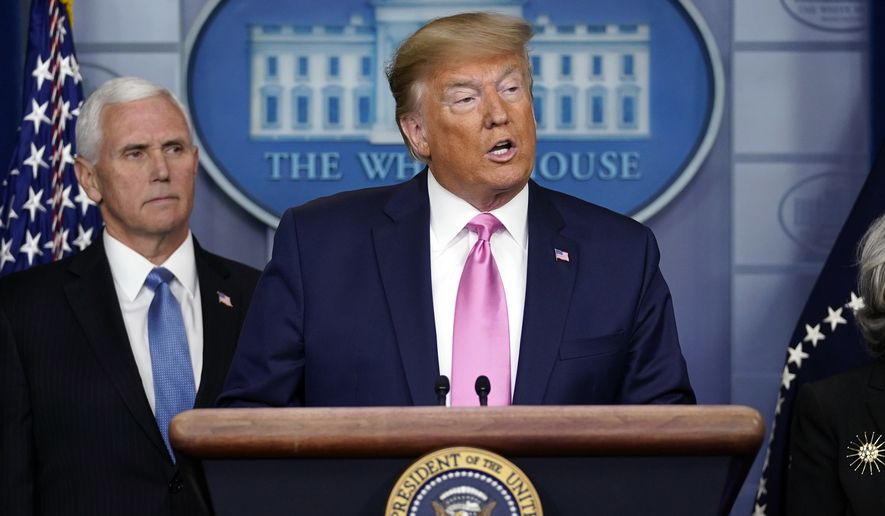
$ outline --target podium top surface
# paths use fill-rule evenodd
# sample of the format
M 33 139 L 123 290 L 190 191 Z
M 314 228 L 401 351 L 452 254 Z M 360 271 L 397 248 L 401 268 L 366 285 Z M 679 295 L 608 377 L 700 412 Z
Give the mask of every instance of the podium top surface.
M 183 412 L 174 418 L 170 428 L 170 438 L 176 450 L 198 458 L 323 457 L 407 457 L 444 447 L 465 445 L 482 447 L 505 455 L 537 456 L 704 455 L 754 455 L 763 439 L 764 425 L 761 415 L 753 408 L 730 405 L 707 405 L 703 406 L 526 406 L 465 408 L 433 407 L 200 409 Z

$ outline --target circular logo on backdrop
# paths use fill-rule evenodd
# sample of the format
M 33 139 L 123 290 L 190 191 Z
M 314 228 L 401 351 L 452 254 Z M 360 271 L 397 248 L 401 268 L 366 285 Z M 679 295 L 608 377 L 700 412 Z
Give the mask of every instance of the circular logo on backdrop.
M 818 29 L 837 32 L 859 30 L 866 26 L 868 5 L 868 0 L 781 0 L 786 10 L 795 18 L 805 24 Z
M 394 105 L 384 71 L 398 44 L 429 20 L 458 12 L 489 9 L 527 19 L 535 30 L 529 48 L 533 79 L 533 105 L 537 126 L 537 157 L 532 176 L 538 183 L 643 220 L 653 215 L 680 193 L 697 172 L 715 140 L 722 114 L 724 87 L 721 59 L 709 30 L 690 0 L 621 0 L 601 3 L 582 0 L 463 0 L 453 4 L 436 0 L 375 0 L 337 0 L 335 10 L 312 0 L 208 0 L 186 40 L 185 96 L 193 121 L 202 165 L 233 199 L 265 223 L 275 226 L 285 208 L 340 191 L 393 184 L 407 180 L 425 168 L 409 156 L 394 119 Z
M 836 172 L 826 172 L 809 177 L 793 185 L 783 196 L 779 204 L 778 217 L 780 224 L 786 235 L 801 247 L 822 256 L 826 256 L 834 243 L 857 194 L 860 186 L 852 177 Z
M 543 512 L 538 494 L 526 475 L 517 467 L 503 457 L 485 450 L 467 447 L 454 447 L 436 451 L 419 459 L 402 474 L 391 491 L 385 512 L 386 516 L 488 516 L 493 515 L 520 516 L 542 516 Z

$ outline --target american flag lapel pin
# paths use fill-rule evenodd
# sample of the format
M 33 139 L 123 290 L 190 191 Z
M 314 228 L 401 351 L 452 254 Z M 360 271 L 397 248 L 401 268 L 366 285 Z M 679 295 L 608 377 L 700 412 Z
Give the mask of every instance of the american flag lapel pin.
M 233 308 L 233 306 L 231 298 L 226 294 L 220 291 L 217 291 L 218 298 L 218 302 L 221 304 L 226 306 L 230 308 Z
M 557 248 L 554 248 L 554 250 L 555 260 L 558 261 L 569 262 L 569 253 L 565 251 L 561 250 Z

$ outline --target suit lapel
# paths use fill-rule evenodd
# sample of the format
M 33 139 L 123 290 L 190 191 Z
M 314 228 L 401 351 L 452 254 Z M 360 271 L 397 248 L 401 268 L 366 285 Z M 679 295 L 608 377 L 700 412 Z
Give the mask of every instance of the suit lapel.
M 426 171 L 398 188 L 385 208 L 390 221 L 373 228 L 374 244 L 384 290 L 388 302 L 401 360 L 409 386 L 413 405 L 434 405 L 433 382 L 439 372 L 431 290 L 429 246 L 429 202 L 427 196 Z
M 200 289 L 203 326 L 203 363 L 200 386 L 196 396 L 195 407 L 209 407 L 214 406 L 215 399 L 221 391 L 236 345 L 238 334 L 238 319 L 242 309 L 243 298 L 239 289 L 231 280 L 231 275 L 226 266 L 201 248 L 194 239 L 195 257 Z M 229 297 L 232 307 L 219 301 L 219 293 Z
M 577 243 L 561 234 L 565 224 L 560 214 L 550 202 L 546 191 L 530 181 L 528 217 L 528 228 L 529 242 L 525 302 L 518 368 L 513 400 L 514 404 L 541 404 L 556 360 L 568 312 L 577 269 L 580 257 Z M 554 253 L 556 249 L 568 253 L 568 260 L 557 260 Z
M 123 399 L 130 412 L 159 451 L 166 455 L 166 449 L 146 396 L 128 339 L 110 269 L 104 250 L 101 235 L 97 240 L 82 253 L 74 257 L 68 269 L 72 276 L 65 284 L 64 289 L 67 301 L 86 334 L 88 342 L 101 365 Z

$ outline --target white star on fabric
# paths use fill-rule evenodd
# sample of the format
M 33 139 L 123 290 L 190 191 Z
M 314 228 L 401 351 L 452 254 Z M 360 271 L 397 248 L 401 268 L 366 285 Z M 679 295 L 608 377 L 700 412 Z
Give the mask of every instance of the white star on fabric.
M 71 55 L 63 58 L 60 55 L 58 59 L 59 63 L 59 82 L 63 84 L 66 78 L 69 77 L 73 78 L 76 83 L 80 81 L 79 67 L 74 56 Z
M 41 200 L 44 190 L 40 189 L 37 193 L 29 185 L 29 197 L 22 207 L 30 212 L 30 221 L 33 222 L 37 211 L 41 211 L 45 212 L 46 208 L 42 204 Z
M 83 225 L 78 224 L 78 235 L 73 242 L 74 245 L 78 247 L 81 252 L 92 243 L 92 237 L 93 229 L 91 226 L 89 229 L 84 231 Z
M 782 376 L 782 384 L 785 389 L 789 391 L 791 382 L 795 379 L 796 375 L 789 371 L 789 366 L 785 364 Z
M 776 405 L 776 415 L 779 415 L 781 412 L 783 403 L 786 399 L 781 395 L 779 393 Z
M 767 508 L 767 504 L 755 504 L 754 509 L 752 516 L 767 516 L 766 512 Z
M 805 326 L 806 334 L 805 338 L 802 340 L 805 342 L 812 342 L 812 346 L 816 347 L 819 340 L 825 340 L 826 337 L 821 333 L 820 328 L 820 324 L 816 325 L 812 327 L 806 324 Z
M 10 200 L 10 204 L 8 209 L 7 216 L 6 226 L 9 227 L 10 224 L 12 219 L 17 218 L 18 218 L 18 216 L 13 209 L 15 205 L 14 200 L 15 196 L 12 196 Z
M 69 208 L 76 208 L 70 198 L 71 189 L 73 185 L 68 185 L 62 192 L 62 209 Z M 50 198 L 47 202 L 51 208 L 55 206 L 55 198 Z
M 72 149 L 72 145 L 73 144 L 69 143 L 62 147 L 62 161 L 61 168 L 68 164 L 72 165 L 75 163 L 75 159 L 71 151 Z
M 43 256 L 43 252 L 40 250 L 39 243 L 41 237 L 41 233 L 37 233 L 36 236 L 32 236 L 30 230 L 26 230 L 26 243 L 21 246 L 20 252 L 28 254 L 28 262 L 29 266 L 33 264 L 33 259 L 35 255 Z
M 47 101 L 40 105 L 35 99 L 31 99 L 31 112 L 24 117 L 24 121 L 31 121 L 33 124 L 35 133 L 39 133 L 41 123 L 51 124 L 51 120 L 46 115 L 46 111 L 50 102 Z
M 72 54 L 70 57 L 70 61 L 71 63 L 70 68 L 72 73 L 71 75 L 76 83 L 82 82 L 82 74 L 81 76 L 79 65 L 75 55 Z
M 9 176 L 15 176 L 20 174 L 20 171 L 17 169 L 12 169 L 9 174 Z
M 61 116 L 59 120 L 59 126 L 62 133 L 66 129 L 68 121 L 73 120 L 74 116 L 70 110 L 70 102 L 66 100 L 61 105 L 62 110 L 61 112 Z
M 11 252 L 12 240 L 0 239 L 0 270 L 2 270 L 6 263 L 14 263 L 15 259 Z
M 78 193 L 73 200 L 79 204 L 80 204 L 81 209 L 81 213 L 84 217 L 90 206 L 95 206 L 95 204 L 86 194 L 84 189 L 78 185 Z
M 771 450 L 769 448 L 766 453 L 765 458 L 763 464 L 763 470 L 767 470 L 769 465 L 770 457 Z
M 65 229 L 62 233 L 62 253 L 70 253 L 72 250 L 68 243 L 68 239 L 69 229 Z M 54 240 L 49 240 L 44 244 L 44 248 L 54 251 L 55 245 Z
M 51 62 L 51 58 L 46 61 L 43 61 L 41 56 L 38 55 L 35 69 L 33 70 L 31 74 L 37 81 L 37 90 L 41 90 L 44 80 L 52 81 L 52 74 L 49 69 Z
M 822 321 L 829 324 L 830 324 L 831 332 L 833 332 L 839 324 L 847 324 L 847 320 L 841 316 L 843 309 L 844 308 L 840 307 L 836 310 L 828 306 L 827 308 L 828 312 L 828 316 Z
M 757 490 L 757 499 L 762 496 L 765 496 L 767 493 L 766 483 L 766 479 L 765 478 L 761 478 Z
M 859 310 L 865 308 L 865 304 L 862 297 L 858 296 L 853 292 L 851 292 L 851 298 L 849 302 L 845 306 L 850 308 L 855 314 Z
M 60 44 L 64 42 L 64 39 L 67 33 L 67 31 L 63 23 L 59 20 L 59 22 L 57 25 L 59 37 L 59 42 Z
M 49 165 L 43 159 L 43 154 L 45 151 L 46 146 L 42 146 L 38 150 L 32 142 L 30 145 L 31 153 L 29 157 L 23 161 L 23 164 L 31 167 L 32 169 L 33 178 L 37 179 L 40 167 L 49 169 Z
M 810 354 L 803 352 L 803 342 L 798 342 L 795 347 L 788 347 L 788 353 L 789 355 L 787 363 L 796 363 L 797 369 L 801 367 L 802 360 L 808 358 Z

